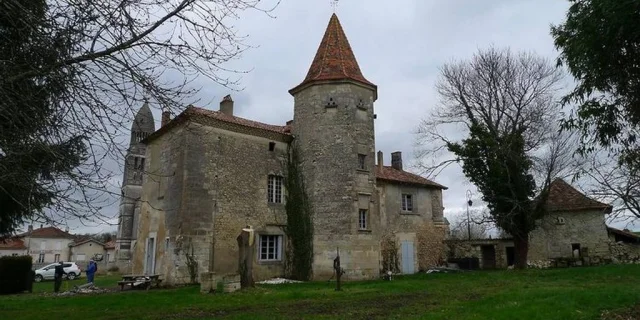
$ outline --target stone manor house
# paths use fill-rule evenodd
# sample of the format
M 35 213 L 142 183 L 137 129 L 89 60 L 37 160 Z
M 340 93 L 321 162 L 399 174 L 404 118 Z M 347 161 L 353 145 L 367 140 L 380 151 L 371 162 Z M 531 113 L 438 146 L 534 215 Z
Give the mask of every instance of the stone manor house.
M 293 98 L 294 119 L 283 125 L 271 125 L 234 116 L 234 103 L 230 95 L 223 98 L 218 111 L 189 106 L 172 120 L 168 111 L 163 112 L 160 128 L 156 131 L 153 116 L 146 102 L 133 122 L 129 151 L 126 159 L 116 254 L 120 264 L 136 274 L 161 274 L 168 284 L 189 281 L 189 267 L 197 263 L 197 273 L 234 274 L 238 272 L 239 250 L 236 238 L 244 227 L 250 226 L 255 230 L 253 276 L 257 280 L 283 275 L 287 251 L 287 240 L 283 228 L 286 222 L 284 181 L 288 148 L 294 146 L 300 154 L 300 168 L 312 207 L 313 221 L 313 279 L 326 280 L 333 276 L 333 262 L 338 248 L 346 279 L 365 279 L 378 277 L 382 268 L 381 239 L 391 232 L 397 242 L 398 265 L 403 273 L 413 273 L 423 266 L 419 263 L 420 244 L 416 232 L 424 225 L 431 225 L 440 247 L 447 227 L 443 215 L 442 192 L 446 187 L 404 170 L 401 152 L 391 153 L 391 166 L 385 166 L 382 152 L 375 154 L 374 103 L 377 99 L 377 86 L 364 77 L 337 16 L 333 14 L 305 79 L 289 91 Z

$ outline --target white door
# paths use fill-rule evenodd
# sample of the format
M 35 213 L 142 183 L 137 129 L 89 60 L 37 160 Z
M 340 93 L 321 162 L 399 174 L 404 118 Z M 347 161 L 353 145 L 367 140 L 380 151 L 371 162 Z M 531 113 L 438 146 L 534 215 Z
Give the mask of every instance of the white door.
M 414 245 L 412 241 L 402 241 L 401 249 L 402 259 L 402 270 L 403 274 L 411 274 L 415 273 L 414 260 Z
M 147 242 L 146 251 L 145 273 L 145 274 L 150 275 L 156 274 L 155 273 L 155 238 L 148 238 Z

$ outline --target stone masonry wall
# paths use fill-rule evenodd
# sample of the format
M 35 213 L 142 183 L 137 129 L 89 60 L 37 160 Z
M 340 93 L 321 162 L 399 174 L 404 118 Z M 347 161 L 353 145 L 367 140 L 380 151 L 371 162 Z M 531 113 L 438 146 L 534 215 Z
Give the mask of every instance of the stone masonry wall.
M 296 138 L 296 147 L 300 150 L 301 167 L 314 214 L 314 253 L 313 274 L 315 279 L 328 279 L 333 275 L 332 262 L 340 248 L 341 263 L 346 272 L 345 276 L 349 279 L 373 278 L 378 276 L 380 268 L 380 229 L 375 197 L 374 112 L 373 113 L 374 92 L 370 89 L 349 83 L 313 85 L 295 94 L 293 132 Z M 359 230 L 358 221 L 359 208 L 367 210 L 368 216 L 367 230 Z M 358 153 L 365 156 L 365 170 L 358 169 Z
M 440 260 L 432 255 L 440 255 L 443 250 L 444 230 L 431 228 L 434 224 L 434 218 L 433 211 L 434 207 L 441 208 L 441 203 L 434 204 L 433 200 L 441 199 L 433 194 L 441 194 L 441 190 L 424 188 L 415 186 L 391 184 L 379 181 L 377 187 L 380 199 L 381 229 L 396 236 L 398 245 L 403 241 L 411 241 L 414 246 L 414 267 L 415 271 L 437 264 L 435 261 Z M 413 209 L 410 213 L 402 211 L 402 194 L 411 194 L 413 201 Z M 398 258 L 402 261 L 402 250 L 398 246 Z M 429 235 L 420 235 L 419 232 L 434 232 Z M 438 219 L 438 224 L 442 224 L 442 219 Z
M 575 211 L 573 212 L 553 212 L 548 214 L 542 219 L 538 221 L 536 229 L 530 233 L 529 248 L 529 255 L 528 260 L 531 262 L 543 261 L 554 258 L 568 257 L 572 257 L 572 244 L 580 244 L 581 249 L 587 248 L 589 257 L 598 257 L 603 258 L 611 256 L 607 243 L 609 238 L 606 229 L 604 214 L 602 211 Z
M 149 238 L 154 238 L 156 246 L 155 255 L 155 273 L 162 274 L 164 282 L 169 285 L 174 284 L 188 282 L 189 276 L 184 260 L 184 254 L 177 245 L 181 241 L 180 232 L 181 223 L 180 214 L 182 203 L 184 156 L 184 144 L 183 127 L 178 127 L 150 143 L 147 149 L 147 173 L 144 179 L 140 214 L 138 223 L 137 236 L 131 267 L 133 273 L 142 274 L 146 272 L 146 245 Z
M 201 235 L 213 231 L 214 250 L 211 257 L 205 256 L 203 250 L 203 259 L 213 259 L 212 268 L 204 268 L 200 271 L 212 271 L 219 275 L 238 273 L 239 251 L 236 238 L 244 227 L 250 225 L 255 229 L 254 280 L 259 281 L 268 278 L 283 275 L 284 245 L 286 243 L 282 227 L 286 222 L 284 180 L 282 188 L 282 203 L 268 203 L 268 175 L 275 175 L 285 177 L 287 147 L 288 143 L 199 125 L 193 125 L 190 134 L 189 150 L 193 150 L 187 158 L 188 169 L 198 168 L 198 174 L 190 177 L 191 203 L 195 204 L 189 211 L 188 216 L 184 216 L 185 222 Z M 282 235 L 282 252 L 280 261 L 261 262 L 258 258 L 260 235 Z M 269 150 L 269 142 L 275 143 L 274 151 Z

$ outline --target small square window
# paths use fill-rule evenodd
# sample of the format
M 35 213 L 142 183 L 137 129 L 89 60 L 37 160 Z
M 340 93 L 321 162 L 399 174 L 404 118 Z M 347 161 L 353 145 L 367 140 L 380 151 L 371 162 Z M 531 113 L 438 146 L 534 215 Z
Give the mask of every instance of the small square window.
M 360 209 L 359 212 L 359 230 L 368 230 L 368 210 L 364 209 Z
M 261 235 L 259 245 L 259 261 L 282 261 L 282 235 Z
M 362 170 L 366 170 L 366 155 L 362 154 L 358 154 L 358 169 Z
M 413 211 L 412 195 L 410 194 L 402 194 L 402 211 L 406 211 L 409 212 Z
M 275 149 L 275 142 L 269 142 L 269 151 L 274 151 Z

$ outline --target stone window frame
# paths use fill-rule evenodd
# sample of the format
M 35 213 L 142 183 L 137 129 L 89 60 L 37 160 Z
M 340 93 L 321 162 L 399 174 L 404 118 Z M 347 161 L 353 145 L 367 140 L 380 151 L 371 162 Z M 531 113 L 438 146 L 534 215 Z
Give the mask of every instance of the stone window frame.
M 361 231 L 370 231 L 369 210 L 367 209 L 360 208 L 358 211 L 358 230 Z
M 267 200 L 268 204 L 273 205 L 282 205 L 284 202 L 284 178 L 281 174 L 270 173 L 267 178 Z M 278 192 L 278 180 L 279 182 L 279 195 Z
M 258 233 L 256 238 L 257 244 L 256 256 L 258 264 L 282 264 L 284 261 L 284 250 L 285 250 L 284 246 L 285 238 L 284 234 L 268 232 Z M 278 251 L 278 257 L 275 259 L 262 259 L 262 237 L 275 237 L 279 240 L 276 247 Z M 269 254 L 267 251 L 267 255 Z
M 358 153 L 357 156 L 357 161 L 358 159 L 357 165 L 357 169 L 361 171 L 367 171 L 367 162 L 366 164 L 367 159 L 367 155 L 362 153 Z
M 416 198 L 414 193 L 401 191 L 401 213 L 408 214 L 416 214 L 415 199 Z M 405 204 L 405 196 L 408 196 L 409 202 L 408 200 Z

